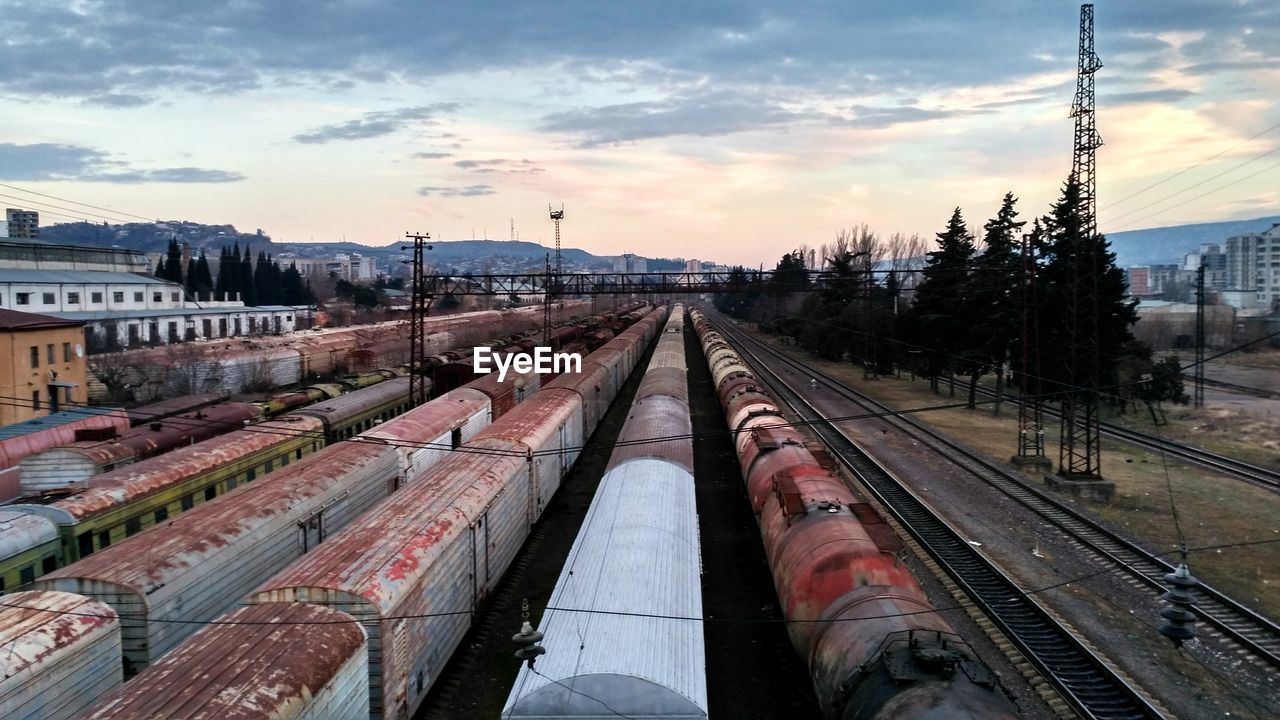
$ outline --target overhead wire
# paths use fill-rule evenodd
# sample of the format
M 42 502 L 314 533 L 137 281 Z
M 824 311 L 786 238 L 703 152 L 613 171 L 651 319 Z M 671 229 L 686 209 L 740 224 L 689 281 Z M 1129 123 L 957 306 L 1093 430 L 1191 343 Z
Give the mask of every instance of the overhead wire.
M 1175 192 L 1128 211 L 1118 216 L 1110 218 L 1104 223 L 1098 223 L 1111 225 L 1124 218 L 1157 204 L 1181 195 L 1206 183 L 1231 173 L 1261 159 L 1280 151 L 1280 144 L 1265 152 L 1256 155 L 1233 167 L 1204 179 Z
M 86 207 L 107 212 L 126 217 L 130 217 L 142 220 L 149 223 L 156 222 L 156 219 L 144 217 L 136 214 L 112 209 L 73 200 L 4 183 L 0 183 L 0 187 L 4 187 L 17 191 Z
M 1222 150 L 1217 153 L 1143 188 L 1100 208 L 1099 212 L 1104 211 L 1121 204 L 1132 198 L 1144 193 L 1197 168 L 1225 154 L 1230 151 L 1280 127 L 1280 122 L 1265 129 Z
M 1178 202 L 1178 207 L 1192 200 L 1196 200 L 1216 193 L 1227 188 L 1245 181 L 1264 173 L 1280 168 L 1280 164 L 1276 164 L 1264 168 L 1248 175 L 1241 177 L 1223 185 L 1208 191 L 1199 194 L 1187 200 Z M 1158 216 L 1175 208 L 1171 207 L 1162 209 L 1150 214 L 1140 217 L 1112 231 L 1113 232 L 1118 232 L 1150 218 Z M 1280 150 L 1279 146 L 1276 150 Z

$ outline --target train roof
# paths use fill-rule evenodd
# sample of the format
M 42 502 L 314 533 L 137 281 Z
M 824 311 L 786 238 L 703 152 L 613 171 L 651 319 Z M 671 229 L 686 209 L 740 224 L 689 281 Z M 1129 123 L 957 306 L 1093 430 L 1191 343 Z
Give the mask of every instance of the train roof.
M 249 602 L 277 599 L 281 590 L 296 588 L 326 588 L 365 601 L 379 616 L 391 615 L 421 575 L 426 573 L 474 519 L 483 516 L 491 499 L 526 460 L 519 456 L 496 457 L 474 452 L 453 454 L 351 524 L 258 588 L 248 597 Z M 508 452 L 519 452 L 514 446 L 504 443 Z
M 218 625 L 205 627 L 125 685 L 95 705 L 83 718 L 183 717 L 192 720 L 253 720 L 288 717 L 321 693 L 349 661 L 364 661 L 366 638 L 363 628 L 347 614 L 313 605 L 275 604 L 241 608 L 220 618 Z M 352 708 L 332 709 L 345 717 Z
M 0 607 L 0 647 L 6 648 L 0 655 L 0 675 L 6 680 L 22 673 L 38 672 L 62 659 L 62 654 L 95 634 L 111 631 L 118 623 L 117 613 L 108 606 L 80 595 L 53 591 L 26 591 L 4 595 L 4 605 Z
M 617 714 L 630 717 L 706 718 L 708 712 L 697 520 L 692 472 L 659 460 L 633 460 L 606 472 L 549 601 L 547 609 L 539 625 L 547 653 L 537 660 L 537 673 L 523 667 L 501 715 L 505 717 L 599 717 L 601 701 Z
M 31 512 L 49 517 L 61 524 L 71 524 L 129 503 L 182 481 L 196 473 L 210 471 L 228 462 L 237 460 L 246 454 L 310 434 L 320 440 L 323 426 L 317 418 L 289 415 L 258 424 L 154 457 L 93 477 L 84 490 L 46 505 L 19 505 Z

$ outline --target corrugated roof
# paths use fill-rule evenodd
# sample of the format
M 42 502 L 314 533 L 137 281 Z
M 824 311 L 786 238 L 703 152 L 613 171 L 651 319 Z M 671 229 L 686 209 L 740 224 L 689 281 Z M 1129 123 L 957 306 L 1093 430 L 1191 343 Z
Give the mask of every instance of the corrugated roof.
M 323 694 L 350 663 L 366 668 L 366 633 L 349 615 L 313 605 L 279 604 L 241 608 L 221 618 L 225 624 L 205 628 L 92 709 L 84 718 L 179 717 L 193 719 L 235 718 L 245 720 L 305 716 L 312 701 Z M 341 692 L 325 699 L 339 701 L 338 718 L 367 714 L 367 700 L 362 708 L 351 708 L 349 694 Z
M 49 429 L 76 422 L 91 417 L 107 415 L 117 412 L 116 408 L 92 407 L 80 407 L 70 411 L 65 411 L 4 426 L 0 426 L 0 440 L 3 440 Z
M 77 645 L 105 632 L 117 632 L 117 614 L 109 606 L 82 596 L 63 592 L 31 591 L 4 595 L 5 607 L 0 607 L 0 646 L 6 649 L 0 656 L 0 676 L 10 678 L 30 669 L 39 670 L 64 659 L 66 655 L 83 651 L 74 649 Z
M 547 653 L 537 660 L 537 675 L 522 667 L 502 717 L 600 717 L 602 702 L 615 714 L 631 717 L 705 718 L 708 713 L 696 505 L 692 473 L 671 463 L 641 458 L 611 469 L 603 478 L 548 605 L 596 612 L 546 611 L 539 626 Z
M 14 269 L 5 268 L 0 270 L 0 283 L 49 284 L 69 283 L 74 284 L 154 284 L 171 286 L 176 289 L 182 289 L 179 284 L 149 276 L 133 273 L 105 271 L 65 271 Z
M 62 327 L 78 326 L 83 323 L 64 317 L 22 312 L 0 308 L 0 330 L 13 331 L 20 331 Z

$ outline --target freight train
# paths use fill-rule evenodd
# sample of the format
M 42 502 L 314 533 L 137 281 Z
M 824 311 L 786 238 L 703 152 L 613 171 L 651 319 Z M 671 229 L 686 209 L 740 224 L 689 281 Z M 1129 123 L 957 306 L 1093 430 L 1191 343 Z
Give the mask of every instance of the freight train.
M 708 716 L 698 523 L 693 470 L 693 447 L 685 355 L 683 306 L 676 304 L 659 339 L 604 474 L 539 624 L 546 655 L 537 660 L 537 671 L 522 667 L 500 717 L 507 718 L 566 718 L 599 716 L 602 705 L 624 717 L 697 719 Z
M 396 492 L 247 595 L 249 605 L 197 633 L 91 709 L 85 719 L 130 718 L 149 713 L 157 716 L 214 717 L 227 710 L 227 698 L 260 697 L 262 717 L 292 718 L 410 717 L 420 704 L 490 592 L 496 586 L 611 401 L 657 333 L 667 312 L 658 308 L 583 359 L 583 373 L 559 376 Z M 324 610 L 337 617 L 323 628 L 363 626 L 367 641 L 353 635 L 336 645 L 327 644 L 315 621 L 268 620 Z M 288 658 L 262 658 L 254 647 L 304 647 L 317 642 L 316 652 L 299 652 Z M 186 694 L 175 678 L 202 677 L 200 693 Z M 277 682 L 285 665 L 297 681 L 284 687 Z M 364 665 L 360 684 L 354 682 L 349 668 Z M 218 652 L 215 648 L 245 648 L 246 652 Z M 256 618 L 248 624 L 232 624 L 250 615 Z
M 33 578 L 98 551 L 272 471 L 284 467 L 324 445 L 349 438 L 408 409 L 407 378 L 396 378 L 274 419 L 94 477 L 87 487 L 65 497 L 45 494 L 45 503 L 24 502 L 7 508 L 44 517 L 55 524 L 61 542 L 54 546 L 46 540 L 47 531 L 33 532 L 25 528 L 20 537 L 6 539 L 5 532 L 18 536 L 17 530 L 0 525 L 0 593 L 14 588 L 26 578 Z M 584 336 L 600 325 L 618 322 L 618 316 L 610 312 L 573 325 L 574 337 Z M 471 350 L 449 351 L 428 359 L 426 365 L 437 369 L 457 365 Z M 640 311 L 622 313 L 628 322 L 636 320 Z M 524 347 L 523 340 L 505 346 L 512 350 Z M 453 368 L 449 375 L 455 379 L 463 373 Z
M 134 400 L 144 402 L 156 398 L 210 392 L 228 395 L 248 390 L 290 386 L 337 372 L 356 372 L 400 366 L 408 362 L 408 331 L 403 320 L 356 327 L 318 330 L 277 336 L 223 339 L 125 351 L 96 362 L 116 376 L 117 391 L 126 387 Z M 425 346 L 428 354 L 540 328 L 544 320 L 541 306 L 515 310 L 470 312 L 427 318 Z M 589 301 L 569 300 L 558 303 L 553 316 L 556 322 L 579 316 L 590 307 Z M 89 382 L 89 401 L 102 404 L 115 400 L 107 386 L 92 376 Z
M 857 500 L 843 481 L 826 468 L 806 446 L 805 437 L 788 424 L 776 403 L 743 360 L 700 310 L 691 313 L 734 443 L 794 648 L 809 664 L 818 704 L 825 717 L 834 720 L 903 720 L 933 718 L 1014 718 L 1018 715 L 993 674 L 933 606 L 909 569 L 898 560 L 888 534 L 871 529 L 883 523 L 873 509 Z

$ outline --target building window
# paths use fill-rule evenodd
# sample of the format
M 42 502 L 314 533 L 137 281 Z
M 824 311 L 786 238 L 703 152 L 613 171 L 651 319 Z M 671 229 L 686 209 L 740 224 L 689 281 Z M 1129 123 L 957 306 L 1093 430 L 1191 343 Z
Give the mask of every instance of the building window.
M 162 302 L 162 292 L 153 292 L 153 302 L 158 303 Z
M 131 346 L 138 344 L 139 340 L 139 324 L 130 323 L 128 326 L 128 344 Z
M 91 303 L 96 304 L 101 304 L 103 301 L 103 292 L 91 292 Z
M 51 292 L 43 292 L 42 295 L 42 300 L 43 304 L 48 305 L 52 305 L 56 304 L 56 300 L 55 293 Z
M 144 293 L 140 291 L 134 291 L 133 298 L 134 302 L 138 303 L 142 303 L 144 299 Z
M 167 507 L 162 507 L 154 511 L 154 523 L 158 524 L 168 519 L 168 508 Z
M 170 343 L 175 343 L 179 341 L 177 321 L 172 321 L 168 323 L 168 337 Z
M 113 297 L 113 302 L 120 303 L 124 302 L 124 293 L 121 291 L 117 291 L 112 293 Z
M 16 293 L 16 305 L 30 305 L 30 293 Z
M 51 343 L 47 344 L 46 351 L 47 364 L 52 365 L 56 363 L 55 345 Z
M 125 525 L 125 529 L 126 537 L 131 536 L 141 531 L 141 522 L 140 518 L 134 517 L 126 520 Z
M 71 362 L 72 353 L 71 350 L 71 343 L 67 342 L 62 343 L 63 355 L 63 361 L 67 363 Z
M 212 337 L 212 319 L 203 319 L 202 322 L 203 337 L 207 339 Z
M 80 293 L 76 292 L 68 292 L 67 297 L 67 304 L 75 305 L 80 303 Z
M 179 294 L 176 292 L 172 292 L 171 295 L 171 301 L 176 302 L 180 301 L 179 300 Z
M 38 346 L 30 346 L 30 363 L 32 369 L 37 369 L 39 366 L 39 350 Z
M 34 390 L 36 391 L 32 391 L 32 410 L 38 411 L 40 408 L 39 390 Z

